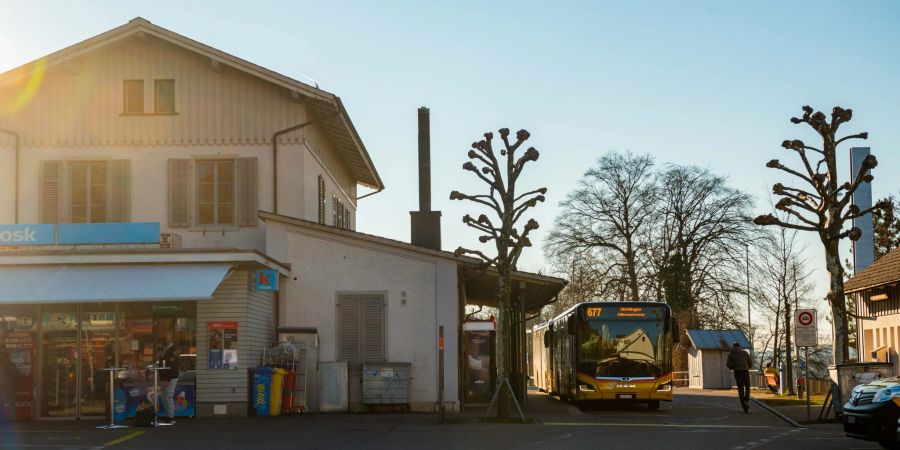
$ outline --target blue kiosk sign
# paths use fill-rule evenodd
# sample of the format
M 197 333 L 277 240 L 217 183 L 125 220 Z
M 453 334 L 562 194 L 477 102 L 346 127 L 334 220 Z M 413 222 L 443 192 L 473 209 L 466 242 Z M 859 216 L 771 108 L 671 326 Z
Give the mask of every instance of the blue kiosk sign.
M 0 225 L 0 246 L 21 246 L 44 245 L 53 245 L 55 242 L 55 225 L 51 224 L 28 224 L 26 225 Z
M 278 277 L 279 275 L 277 271 L 269 269 L 261 269 L 256 271 L 256 291 L 279 291 L 278 282 Z
M 125 244 L 150 244 L 159 243 L 160 229 L 160 222 L 139 222 L 135 223 L 102 223 L 80 224 L 30 224 L 0 225 L 0 246 L 72 245 Z

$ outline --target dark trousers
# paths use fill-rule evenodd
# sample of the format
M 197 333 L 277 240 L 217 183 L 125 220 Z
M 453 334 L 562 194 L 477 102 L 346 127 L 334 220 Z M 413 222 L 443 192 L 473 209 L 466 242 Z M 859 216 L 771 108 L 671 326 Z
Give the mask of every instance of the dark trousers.
M 750 398 L 750 378 L 749 371 L 743 370 L 734 370 L 734 376 L 735 380 L 738 390 L 739 398 L 742 405 L 748 405 Z

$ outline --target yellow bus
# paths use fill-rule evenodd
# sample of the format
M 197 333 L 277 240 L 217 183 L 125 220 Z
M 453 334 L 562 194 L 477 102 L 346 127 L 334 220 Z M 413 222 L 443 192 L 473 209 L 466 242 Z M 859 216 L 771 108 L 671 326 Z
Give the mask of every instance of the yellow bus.
M 543 335 L 543 345 L 534 350 L 532 361 L 547 359 L 550 363 L 541 368 L 535 368 L 533 374 L 536 382 L 546 385 L 546 390 L 572 402 L 584 402 L 608 400 L 647 403 L 650 409 L 658 409 L 661 401 L 672 401 L 673 344 L 677 342 L 679 334 L 668 305 L 656 302 L 585 302 L 574 306 L 551 320 L 546 326 L 536 327 L 532 338 Z

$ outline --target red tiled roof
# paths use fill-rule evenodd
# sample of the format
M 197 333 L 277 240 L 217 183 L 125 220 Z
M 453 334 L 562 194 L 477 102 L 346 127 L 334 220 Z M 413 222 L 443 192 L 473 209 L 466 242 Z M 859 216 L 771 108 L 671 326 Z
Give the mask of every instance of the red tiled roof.
M 845 282 L 844 288 L 846 293 L 858 291 L 900 281 L 900 248 L 896 248 L 886 255 L 877 260 L 870 266 L 857 275 Z

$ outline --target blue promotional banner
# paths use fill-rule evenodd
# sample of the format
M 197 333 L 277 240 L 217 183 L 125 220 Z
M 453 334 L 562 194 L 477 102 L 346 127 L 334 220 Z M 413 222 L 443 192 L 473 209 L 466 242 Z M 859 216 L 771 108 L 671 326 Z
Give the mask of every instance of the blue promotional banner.
M 266 269 L 256 270 L 256 291 L 278 291 L 278 273 L 276 270 Z
M 58 237 L 56 242 L 60 245 L 111 244 L 149 244 L 160 243 L 160 222 L 139 222 L 137 223 L 102 223 L 80 224 L 57 224 Z
M 19 225 L 0 225 L 0 246 L 20 246 L 43 245 L 53 245 L 55 242 L 55 225 L 51 224 L 21 224 Z
M 117 420 L 122 420 L 128 417 L 134 417 L 138 409 L 142 407 L 152 407 L 153 385 L 134 385 L 130 386 L 126 384 L 124 388 L 117 388 L 115 397 Z M 175 406 L 174 417 L 192 417 L 196 415 L 195 406 L 195 386 L 191 384 L 177 384 L 174 393 Z M 165 416 L 163 392 L 162 386 L 160 386 L 160 392 L 157 397 L 159 410 L 159 416 Z

